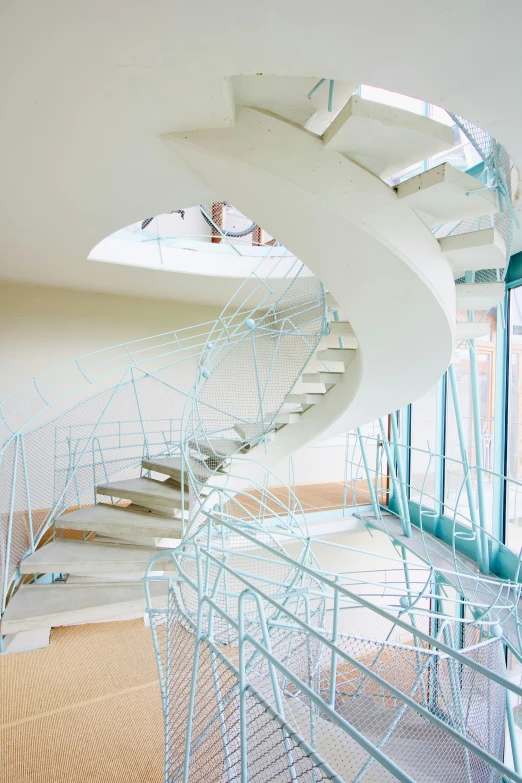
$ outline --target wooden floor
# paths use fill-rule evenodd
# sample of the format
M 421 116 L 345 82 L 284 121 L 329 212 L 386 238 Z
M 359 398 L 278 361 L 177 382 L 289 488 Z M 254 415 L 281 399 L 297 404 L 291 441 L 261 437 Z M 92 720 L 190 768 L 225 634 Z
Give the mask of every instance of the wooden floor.
M 163 722 L 156 666 L 150 629 L 145 628 L 142 620 L 53 629 L 51 647 L 0 656 L 0 783 L 163 783 Z
M 360 505 L 366 505 L 372 502 L 367 481 L 357 481 L 347 486 L 342 482 L 313 483 L 298 485 L 293 488 L 295 494 L 290 496 L 287 486 L 270 486 L 268 491 L 263 493 L 256 489 L 246 489 L 237 495 L 235 500 L 231 501 L 227 508 L 227 512 L 240 518 L 245 517 L 251 514 L 255 516 L 264 516 L 271 511 L 286 515 L 288 505 L 292 506 L 297 498 L 296 513 L 301 510 L 305 512 L 327 511 Z M 386 493 L 382 490 L 379 494 L 379 502 L 386 503 Z M 385 481 L 380 480 L 380 489 L 385 489 Z

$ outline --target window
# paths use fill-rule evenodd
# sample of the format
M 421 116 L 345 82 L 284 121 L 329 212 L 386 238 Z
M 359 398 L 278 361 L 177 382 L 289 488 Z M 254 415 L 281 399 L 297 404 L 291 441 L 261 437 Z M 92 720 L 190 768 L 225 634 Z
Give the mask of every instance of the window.
M 437 385 L 413 404 L 411 410 L 411 444 L 412 448 L 410 460 L 410 499 L 421 504 L 423 507 L 434 508 L 435 502 L 436 459 L 430 455 L 438 451 L 436 440 L 437 416 Z
M 471 349 L 470 343 L 463 343 L 454 353 L 453 366 L 457 382 L 458 406 L 455 405 L 451 383 L 448 382 L 445 463 L 445 515 L 451 518 L 455 515 L 459 522 L 470 526 L 472 517 L 479 521 L 479 509 L 476 464 L 481 464 L 483 468 L 484 504 L 483 512 L 487 529 L 491 532 L 493 512 L 493 476 L 485 471 L 493 470 L 495 366 L 496 324 L 496 308 L 483 317 L 490 325 L 490 333 L 486 337 L 475 341 L 480 430 L 480 451 L 478 455 L 474 427 L 474 421 Z M 471 493 L 466 485 L 466 473 L 462 463 L 467 460 L 470 467 Z M 460 438 L 457 416 L 458 407 L 461 415 L 462 443 Z
M 513 482 L 522 482 L 522 388 L 521 365 L 522 343 L 522 288 L 513 288 L 510 294 L 510 330 L 508 419 L 507 446 L 508 459 L 507 474 L 510 481 L 507 482 L 507 515 L 506 520 L 505 543 L 509 548 L 518 553 L 522 546 L 522 487 Z

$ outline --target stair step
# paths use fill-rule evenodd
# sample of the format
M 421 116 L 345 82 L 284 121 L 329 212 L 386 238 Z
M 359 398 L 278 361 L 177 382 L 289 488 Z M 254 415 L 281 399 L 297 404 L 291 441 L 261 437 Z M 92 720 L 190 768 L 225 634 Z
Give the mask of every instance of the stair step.
M 142 536 L 127 533 L 119 537 L 117 530 L 113 535 L 107 536 L 104 534 L 97 534 L 95 540 L 100 543 L 115 544 L 119 546 L 136 546 L 156 549 L 172 549 L 176 547 L 180 544 L 181 540 L 180 534 L 178 534 L 178 538 L 166 537 Z
M 182 499 L 182 493 L 180 488 L 168 480 L 162 481 L 145 477 L 140 477 L 97 485 L 97 493 L 102 495 L 130 500 L 141 506 L 165 509 L 181 509 Z M 189 498 L 185 492 L 184 503 L 184 508 L 188 509 Z
M 244 450 L 244 445 L 240 440 L 226 439 L 211 439 L 192 440 L 188 442 L 189 448 L 214 460 L 216 457 L 227 458 L 239 451 Z
M 325 349 L 333 347 L 340 347 L 339 337 L 331 333 L 322 337 L 319 343 L 319 349 Z M 354 334 L 350 335 L 346 335 L 342 338 L 343 344 L 343 348 L 355 350 L 358 348 L 358 341 Z
M 347 348 L 326 348 L 328 349 L 323 349 L 316 352 L 316 358 L 321 361 L 332 362 L 336 362 L 344 364 L 345 368 L 348 366 L 353 359 L 355 354 L 355 349 Z
M 466 340 L 477 339 L 482 339 L 489 340 L 491 335 L 491 328 L 489 322 L 458 322 L 456 325 L 456 341 L 459 342 Z
M 328 385 L 339 383 L 343 378 L 343 373 L 325 372 L 309 373 L 303 373 L 302 378 L 303 383 L 315 384 L 322 383 Z
M 454 168 L 447 162 L 413 177 L 401 183 L 394 188 L 398 198 L 405 199 L 432 226 L 459 220 L 487 215 L 496 214 L 499 210 L 498 195 L 496 190 L 489 190 L 468 196 L 467 193 L 484 190 L 483 183 L 466 173 Z
M 51 627 L 135 619 L 142 616 L 146 607 L 145 591 L 142 583 L 124 582 L 104 584 L 71 584 L 27 585 L 21 586 L 11 599 L 3 616 L 0 628 L 1 634 L 11 634 Z M 159 607 L 167 595 L 167 582 L 152 582 L 150 586 L 152 596 Z
M 173 457 L 167 457 L 147 458 L 142 461 L 142 466 L 144 470 L 150 470 L 167 475 L 181 483 L 182 465 L 182 456 L 175 456 Z M 212 475 L 213 471 L 206 465 L 198 460 L 190 458 L 185 461 L 183 473 L 185 486 L 189 487 L 189 479 L 188 470 L 190 470 L 199 481 L 205 481 Z
M 324 393 L 295 393 L 287 395 L 286 402 L 291 403 L 300 404 L 304 406 L 312 405 L 320 403 L 324 398 Z
M 67 578 L 66 584 L 72 585 L 79 584 L 108 584 L 134 582 L 139 582 L 143 579 L 144 571 L 140 570 L 141 571 L 126 573 L 116 572 L 103 575 L 99 574 L 93 575 L 69 575 Z
M 352 327 L 350 323 L 345 321 L 340 321 L 331 320 L 329 323 L 329 334 L 340 337 L 353 337 L 354 333 Z
M 55 528 L 84 531 L 92 531 L 103 535 L 123 537 L 127 535 L 157 538 L 167 538 L 180 539 L 181 533 L 182 521 L 156 513 L 132 510 L 128 507 L 115 506 L 110 504 L 99 503 L 93 506 L 87 507 L 59 516 L 55 521 Z
M 333 310 L 338 310 L 339 308 L 338 302 L 336 300 L 330 292 L 326 292 L 325 297 L 326 303 L 328 307 L 329 308 Z
M 365 99 L 355 94 L 335 118 L 322 137 L 324 145 L 330 149 L 334 149 L 352 159 L 379 176 L 386 177 L 421 161 L 450 149 L 455 145 L 455 136 L 452 128 L 437 121 L 403 109 Z
M 259 422 L 253 423 L 244 422 L 235 424 L 234 428 L 242 442 L 249 443 L 262 437 L 269 432 L 274 431 L 276 424 L 275 422 L 264 421 L 266 422 L 263 424 Z
M 476 271 L 486 269 L 493 269 L 504 268 L 506 264 L 506 247 L 503 238 L 495 228 L 488 228 L 475 231 L 447 236 L 438 239 L 441 250 L 454 272 Z
M 289 425 L 294 424 L 299 422 L 301 417 L 301 413 L 297 412 L 289 412 L 287 413 L 281 413 L 276 416 L 276 423 L 282 425 Z
M 138 572 L 143 575 L 151 558 L 159 552 L 156 548 L 124 545 L 120 546 L 109 543 L 102 543 L 98 541 L 82 541 L 58 538 L 43 546 L 21 561 L 20 570 L 22 574 L 55 573 L 65 573 L 75 575 L 102 576 L 108 573 L 113 574 L 134 574 Z M 172 570 L 172 562 L 169 557 L 165 562 L 165 568 Z M 155 570 L 166 570 L 159 567 Z
M 460 284 L 456 286 L 456 303 L 457 309 L 474 310 L 488 310 L 498 305 L 503 301 L 505 294 L 505 283 L 501 281 L 497 282 L 466 284 Z

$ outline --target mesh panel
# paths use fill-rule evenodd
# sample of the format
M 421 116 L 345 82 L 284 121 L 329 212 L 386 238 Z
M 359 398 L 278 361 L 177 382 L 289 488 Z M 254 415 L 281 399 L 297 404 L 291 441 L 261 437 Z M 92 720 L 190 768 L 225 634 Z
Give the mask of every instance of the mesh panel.
M 509 206 L 513 199 L 511 176 L 513 165 L 505 149 L 485 131 L 461 116 L 450 114 L 452 118 L 478 152 L 485 164 L 483 178 L 486 185 L 492 184 L 498 186 L 501 210 L 493 216 L 486 216 L 460 221 L 450 230 L 448 234 L 466 233 L 492 227 L 496 228 L 503 240 L 506 248 L 506 259 L 510 258 L 513 235 L 513 221 Z M 481 281 L 477 278 L 476 282 L 487 282 L 491 279 L 501 279 L 489 276 Z
M 245 318 L 242 303 L 239 316 L 233 315 L 226 323 L 227 340 L 222 339 L 223 330 L 217 329 L 211 336 L 201 362 L 202 376 L 193 388 L 192 398 L 183 415 L 183 450 L 185 454 L 203 461 L 212 469 L 219 469 L 223 462 L 219 449 L 220 440 L 227 440 L 228 456 L 232 458 L 228 471 L 235 476 L 221 492 L 221 505 L 241 491 L 240 478 L 258 474 L 255 461 L 243 459 L 241 455 L 269 434 L 289 392 L 293 390 L 302 372 L 309 362 L 323 334 L 325 311 L 323 285 L 300 263 L 290 278 L 275 283 L 273 288 L 261 287 L 262 302 Z M 196 527 L 206 520 L 202 514 L 201 483 L 190 475 L 190 523 Z M 241 495 L 234 500 L 235 506 L 247 505 L 250 516 L 254 519 L 256 509 L 252 507 L 252 498 Z M 288 512 L 281 503 L 281 513 L 286 516 Z
M 193 671 L 198 671 L 193 711 L 189 779 L 239 780 L 243 752 L 249 780 L 290 780 L 289 770 L 295 768 L 302 780 L 314 780 L 315 773 L 346 781 L 378 781 L 395 779 L 387 765 L 395 765 L 416 781 L 450 780 L 465 783 L 500 782 L 503 774 L 476 753 L 473 746 L 500 760 L 503 754 L 505 689 L 486 674 L 506 675 L 501 639 L 482 640 L 480 628 L 444 618 L 438 620 L 423 613 L 421 605 L 409 616 L 414 626 L 397 625 L 393 611 L 384 616 L 350 598 L 340 597 L 339 619 L 336 624 L 332 592 L 278 556 L 277 547 L 261 554 L 238 533 L 226 542 L 227 579 L 223 581 L 218 547 L 216 563 L 202 556 L 198 570 L 192 544 L 174 557 L 185 580 L 171 590 L 168 610 L 150 610 L 164 687 L 169 783 L 182 777 L 188 713 L 188 696 Z M 255 600 L 243 603 L 246 638 L 240 646 L 235 623 L 227 619 L 241 616 L 238 598 L 247 583 L 253 596 L 258 588 L 273 597 L 271 602 L 260 596 L 264 619 Z M 202 576 L 219 609 L 212 615 L 212 632 L 207 625 L 210 616 L 187 579 L 196 583 Z M 248 692 L 242 722 L 238 686 L 239 649 L 243 649 Z M 429 639 L 460 649 L 468 659 L 485 667 L 485 674 L 439 650 Z M 196 615 L 201 610 L 202 638 L 194 670 L 192 664 L 196 643 Z M 264 655 L 267 633 L 273 659 Z M 241 726 L 245 729 L 246 745 L 241 744 Z M 469 748 L 462 744 L 461 736 L 474 744 Z M 326 643 L 335 639 L 333 648 Z

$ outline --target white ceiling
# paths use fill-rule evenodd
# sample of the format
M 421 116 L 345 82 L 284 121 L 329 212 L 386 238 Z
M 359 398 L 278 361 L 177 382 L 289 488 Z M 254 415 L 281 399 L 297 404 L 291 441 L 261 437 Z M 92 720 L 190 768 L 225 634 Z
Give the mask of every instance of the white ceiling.
M 2 111 L 0 126 L 0 278 L 173 299 L 213 301 L 213 287 L 201 286 L 201 278 L 85 261 L 92 247 L 115 230 L 145 217 L 227 196 L 211 192 L 175 155 L 161 134 L 195 127 L 228 125 L 233 119 L 233 83 L 229 76 L 259 74 L 292 76 L 299 91 L 323 75 L 351 84 L 366 83 L 418 97 L 468 117 L 502 141 L 517 164 L 522 164 L 522 104 L 517 98 L 522 75 L 520 48 L 522 4 L 517 0 L 494 4 L 480 0 L 405 0 L 327 1 L 320 4 L 273 0 L 262 3 L 150 0 L 146 2 L 53 0 L 43 3 L 26 0 L 5 0 L 0 10 L 0 92 Z M 324 89 L 313 101 L 327 101 Z

